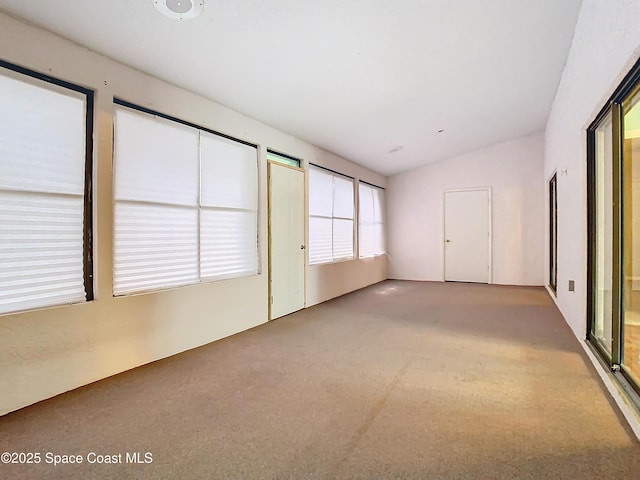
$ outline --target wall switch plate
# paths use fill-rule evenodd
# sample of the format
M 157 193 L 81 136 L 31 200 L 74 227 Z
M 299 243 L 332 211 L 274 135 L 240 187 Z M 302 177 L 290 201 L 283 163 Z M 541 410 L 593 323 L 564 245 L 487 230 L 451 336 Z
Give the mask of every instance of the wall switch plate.
M 575 290 L 575 281 L 573 280 L 569 280 L 568 283 L 568 289 L 570 292 L 574 292 Z

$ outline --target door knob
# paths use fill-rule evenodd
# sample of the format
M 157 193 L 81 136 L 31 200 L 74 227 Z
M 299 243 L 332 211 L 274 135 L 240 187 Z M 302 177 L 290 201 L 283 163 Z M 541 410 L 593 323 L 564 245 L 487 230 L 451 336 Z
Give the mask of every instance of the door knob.
M 445 240 L 446 243 L 450 243 L 452 241 L 448 239 Z
M 301 245 L 300 249 L 302 250 L 306 249 L 306 245 Z

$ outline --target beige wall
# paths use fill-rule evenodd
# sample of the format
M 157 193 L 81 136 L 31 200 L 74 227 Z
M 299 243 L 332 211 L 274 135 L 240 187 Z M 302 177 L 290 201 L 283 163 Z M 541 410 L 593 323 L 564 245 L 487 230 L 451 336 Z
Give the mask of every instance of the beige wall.
M 95 301 L 82 304 L 0 316 L 0 415 L 85 384 L 164 357 L 199 346 L 266 322 L 268 314 L 266 172 L 266 149 L 270 148 L 302 158 L 305 164 L 312 162 L 385 187 L 385 178 L 216 103 L 127 67 L 56 36 L 0 14 L 0 58 L 95 90 L 96 98 L 94 141 L 94 207 Z M 112 169 L 112 100 L 114 96 L 260 145 L 260 237 L 261 275 L 120 298 L 112 298 Z M 307 304 L 311 305 L 382 280 L 386 278 L 386 257 L 371 260 L 357 260 L 308 268 Z
M 545 218 L 544 203 L 545 184 L 542 176 L 543 160 L 543 134 L 536 134 L 506 142 L 390 177 L 388 181 L 387 195 L 389 258 L 389 277 L 398 279 L 440 281 L 444 280 L 443 225 L 443 194 L 444 190 L 490 187 L 492 199 L 492 283 L 519 285 L 542 285 L 545 280 L 543 275 Z
M 640 1 L 626 0 L 604 2 L 600 0 L 583 0 L 574 35 L 572 45 L 548 121 L 545 134 L 545 156 L 544 175 L 549 176 L 554 171 L 563 172 L 558 178 L 558 274 L 557 305 L 577 337 L 582 340 L 586 337 L 587 293 L 587 194 L 586 129 L 640 56 Z M 568 291 L 569 280 L 575 280 L 575 292 Z

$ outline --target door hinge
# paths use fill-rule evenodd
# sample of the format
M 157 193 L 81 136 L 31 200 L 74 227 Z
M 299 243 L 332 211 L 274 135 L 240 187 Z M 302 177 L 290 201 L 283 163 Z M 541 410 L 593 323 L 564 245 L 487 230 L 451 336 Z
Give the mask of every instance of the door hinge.
M 273 296 L 271 296 L 270 299 L 270 303 L 273 304 Z

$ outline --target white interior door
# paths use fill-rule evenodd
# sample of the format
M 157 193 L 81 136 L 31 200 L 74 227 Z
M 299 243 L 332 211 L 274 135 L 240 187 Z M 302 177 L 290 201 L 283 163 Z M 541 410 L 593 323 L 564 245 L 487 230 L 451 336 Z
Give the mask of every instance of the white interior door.
M 271 298 L 270 319 L 274 319 L 304 308 L 305 270 L 304 272 L 305 256 L 304 193 L 305 183 L 303 170 L 282 165 L 277 163 L 269 162 L 269 214 L 270 294 Z
M 488 189 L 460 191 L 449 191 L 444 193 L 444 231 L 445 281 L 450 281 L 490 283 L 491 266 L 490 193 Z

